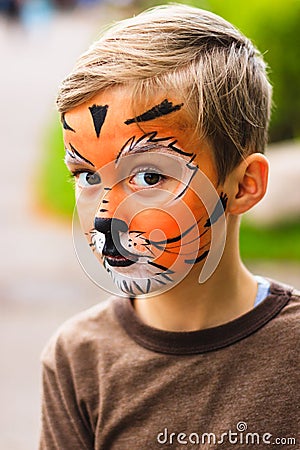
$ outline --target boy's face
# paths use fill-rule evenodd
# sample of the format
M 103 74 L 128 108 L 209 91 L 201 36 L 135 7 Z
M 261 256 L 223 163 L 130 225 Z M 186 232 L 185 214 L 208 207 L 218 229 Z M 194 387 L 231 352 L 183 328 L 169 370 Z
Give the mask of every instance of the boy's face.
M 194 265 L 198 264 L 202 267 L 213 247 L 217 248 L 214 264 L 219 262 L 225 238 L 223 214 L 227 201 L 226 193 L 220 188 L 216 190 L 217 176 L 211 151 L 207 143 L 192 137 L 193 131 L 186 119 L 185 107 L 180 98 L 159 98 L 145 104 L 137 105 L 137 111 L 132 112 L 129 88 L 113 88 L 97 95 L 91 100 L 63 114 L 62 119 L 66 152 L 66 164 L 75 177 L 77 206 L 81 224 L 93 251 L 121 291 L 131 295 L 141 295 L 169 289 L 185 277 Z M 213 229 L 218 223 L 222 227 L 214 234 Z

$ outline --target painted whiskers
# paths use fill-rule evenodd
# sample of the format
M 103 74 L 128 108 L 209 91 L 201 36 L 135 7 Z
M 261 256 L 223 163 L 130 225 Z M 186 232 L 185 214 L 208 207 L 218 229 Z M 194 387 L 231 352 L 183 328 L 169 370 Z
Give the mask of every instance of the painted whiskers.
M 206 220 L 201 218 L 191 226 L 176 236 L 163 240 L 157 241 L 148 239 L 143 231 L 132 231 L 120 232 L 119 239 L 122 247 L 117 249 L 120 254 L 126 254 L 127 259 L 132 254 L 133 263 L 130 267 L 134 266 L 134 279 L 127 267 L 117 267 L 117 270 L 109 264 L 105 256 L 102 252 L 105 244 L 105 235 L 94 228 L 88 233 L 85 233 L 90 236 L 90 247 L 102 260 L 104 267 L 120 290 L 126 294 L 133 296 L 138 295 L 144 295 L 163 287 L 174 284 L 176 280 L 175 271 L 156 262 L 157 256 L 157 250 L 163 252 L 174 255 L 185 255 L 184 263 L 189 266 L 188 271 L 195 264 L 205 259 L 209 254 L 210 241 L 201 246 L 200 240 L 218 220 L 224 213 L 226 209 L 228 198 L 226 194 L 221 192 L 219 199 L 216 204 L 211 215 L 205 222 L 203 226 L 204 230 L 191 238 L 191 233 L 197 231 L 201 220 Z M 197 244 L 197 241 L 199 246 L 196 257 L 194 249 L 192 252 L 188 251 L 189 246 Z M 134 249 L 137 247 L 143 250 L 139 252 Z M 192 253 L 193 257 L 189 257 Z

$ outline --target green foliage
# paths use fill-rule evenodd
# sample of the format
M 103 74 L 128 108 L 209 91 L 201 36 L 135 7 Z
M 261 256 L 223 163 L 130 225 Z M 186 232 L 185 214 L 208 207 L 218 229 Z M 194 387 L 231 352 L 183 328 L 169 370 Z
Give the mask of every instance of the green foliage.
M 249 2 L 243 2 L 236 0 L 208 0 L 205 4 L 214 12 L 221 15 L 236 26 L 252 40 L 263 54 L 265 59 L 269 66 L 269 74 L 274 94 L 274 106 L 271 124 L 270 135 L 272 141 L 277 141 L 300 137 L 300 85 L 299 81 L 300 65 L 300 0 L 287 0 L 283 2 L 279 0 L 253 0 Z M 194 4 L 201 6 L 201 0 L 195 0 Z
M 246 221 L 242 221 L 240 236 L 240 246 L 241 254 L 243 259 L 290 260 L 300 261 L 300 218 L 299 221 L 288 223 L 284 223 L 272 226 L 260 226 L 247 223 Z
M 38 200 L 41 207 L 60 216 L 68 218 L 72 216 L 75 202 L 74 197 L 74 190 L 72 181 L 64 163 L 64 148 L 61 127 L 58 116 L 45 131 L 44 144 L 44 155 L 39 173 L 38 186 L 39 184 Z

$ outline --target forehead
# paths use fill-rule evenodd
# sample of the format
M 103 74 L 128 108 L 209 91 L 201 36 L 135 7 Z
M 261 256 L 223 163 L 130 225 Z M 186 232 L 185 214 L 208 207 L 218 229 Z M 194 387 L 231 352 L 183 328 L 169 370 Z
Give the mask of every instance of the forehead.
M 126 141 L 133 137 L 137 138 L 143 135 L 154 131 L 158 133 L 159 137 L 175 137 L 180 146 L 186 146 L 191 134 L 185 107 L 180 98 L 160 96 L 139 103 L 132 107 L 132 94 L 130 89 L 125 87 L 115 87 L 98 94 L 87 102 L 63 114 L 62 119 L 65 144 L 67 148 L 74 147 L 84 156 L 94 162 L 97 166 L 111 161 L 119 152 Z

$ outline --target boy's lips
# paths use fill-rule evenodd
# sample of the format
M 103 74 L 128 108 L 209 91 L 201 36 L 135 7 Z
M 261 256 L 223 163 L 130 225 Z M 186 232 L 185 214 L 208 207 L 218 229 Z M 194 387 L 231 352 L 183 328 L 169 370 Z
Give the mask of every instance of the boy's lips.
M 105 256 L 105 259 L 107 263 L 111 266 L 116 267 L 114 266 L 124 267 L 129 266 L 137 262 L 138 258 L 138 257 L 134 255 L 130 255 L 130 259 L 126 258 L 125 256 L 119 255 L 117 256 Z

